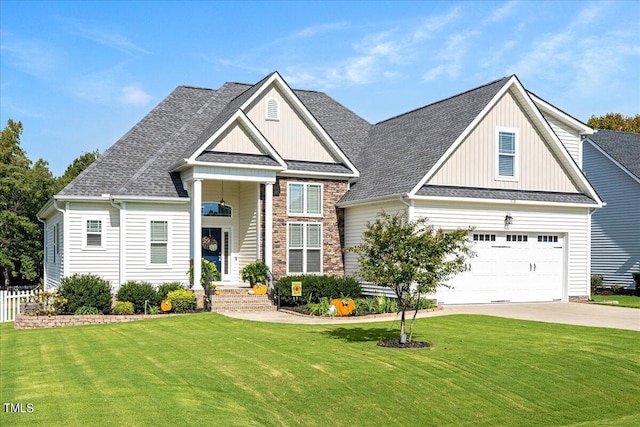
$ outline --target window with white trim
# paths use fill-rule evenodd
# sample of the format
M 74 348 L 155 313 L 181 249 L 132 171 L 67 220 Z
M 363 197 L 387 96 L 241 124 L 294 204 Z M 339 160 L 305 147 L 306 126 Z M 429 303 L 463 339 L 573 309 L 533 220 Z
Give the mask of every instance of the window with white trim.
M 508 130 L 504 129 L 498 131 L 497 154 L 497 177 L 500 179 L 517 179 L 517 132 L 514 130 Z
M 322 273 L 322 223 L 288 223 L 287 233 L 288 249 L 287 274 L 317 274 Z
M 54 265 L 58 260 L 59 258 L 60 248 L 60 225 L 61 224 L 57 223 L 53 225 L 53 249 L 52 251 L 53 261 Z
M 152 220 L 150 223 L 150 264 L 167 264 L 168 240 L 168 221 L 156 221 Z
M 323 187 L 322 184 L 298 183 L 288 183 L 288 215 L 295 215 L 322 216 Z
M 279 108 L 279 104 L 276 98 L 269 98 L 266 102 L 266 120 L 268 120 L 279 121 L 280 117 L 279 112 L 280 112 Z
M 103 247 L 102 239 L 103 235 L 102 226 L 102 220 L 86 220 L 86 247 Z

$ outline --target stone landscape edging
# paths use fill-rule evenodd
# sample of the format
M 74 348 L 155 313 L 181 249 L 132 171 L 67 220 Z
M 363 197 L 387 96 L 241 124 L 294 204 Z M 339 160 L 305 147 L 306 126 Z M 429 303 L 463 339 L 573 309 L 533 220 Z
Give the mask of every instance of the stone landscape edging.
M 152 315 L 148 314 L 128 315 L 67 315 L 35 316 L 23 314 L 17 314 L 14 325 L 14 329 L 54 328 L 59 327 L 100 324 L 128 322 L 148 319 L 153 318 L 160 318 L 166 316 L 174 316 L 180 314 L 174 313 L 168 314 L 156 314 Z

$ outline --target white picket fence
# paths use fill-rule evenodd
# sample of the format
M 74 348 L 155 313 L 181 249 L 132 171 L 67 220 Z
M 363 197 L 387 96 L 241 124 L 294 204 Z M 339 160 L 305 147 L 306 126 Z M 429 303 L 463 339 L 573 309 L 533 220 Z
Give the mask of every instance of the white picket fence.
M 0 290 L 0 322 L 7 322 L 14 321 L 16 316 L 20 311 L 21 302 L 22 303 L 37 292 L 36 290 L 26 291 L 10 291 Z

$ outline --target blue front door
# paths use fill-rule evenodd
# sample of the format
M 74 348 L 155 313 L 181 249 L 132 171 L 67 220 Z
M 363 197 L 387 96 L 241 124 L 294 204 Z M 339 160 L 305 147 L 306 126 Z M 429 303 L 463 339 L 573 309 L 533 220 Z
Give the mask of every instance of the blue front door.
M 202 257 L 215 264 L 219 272 L 222 271 L 221 259 L 222 241 L 222 235 L 221 228 L 202 228 Z

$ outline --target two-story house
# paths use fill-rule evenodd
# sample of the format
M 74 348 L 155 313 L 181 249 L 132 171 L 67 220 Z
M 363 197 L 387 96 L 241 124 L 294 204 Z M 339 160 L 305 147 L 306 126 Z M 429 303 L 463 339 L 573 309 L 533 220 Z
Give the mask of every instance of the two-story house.
M 344 248 L 359 243 L 366 224 L 381 211 L 406 211 L 411 218 L 427 216 L 435 226 L 450 229 L 472 226 L 476 257 L 469 260 L 467 270 L 452 281 L 454 288 L 438 291 L 437 300 L 443 303 L 474 303 L 498 301 L 561 301 L 589 296 L 590 230 L 591 213 L 603 203 L 580 170 L 580 136 L 593 132 L 587 126 L 524 89 L 513 75 L 376 124 L 370 124 L 322 92 L 292 90 L 276 71 L 253 85 L 227 83 L 216 90 L 179 86 L 95 162 L 42 208 L 39 215 L 45 222 L 45 281 L 48 288 L 56 287 L 61 278 L 75 273 L 93 273 L 110 280 L 114 287 L 133 279 L 153 282 L 184 281 L 192 263 L 198 278 L 201 257 L 217 263 L 223 286 L 240 285 L 240 269 L 259 258 L 265 261 L 276 278 L 294 274 L 355 275 L 358 267 L 355 255 L 342 253 Z

